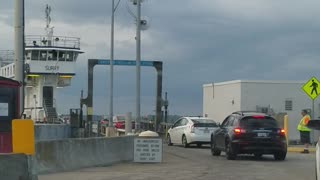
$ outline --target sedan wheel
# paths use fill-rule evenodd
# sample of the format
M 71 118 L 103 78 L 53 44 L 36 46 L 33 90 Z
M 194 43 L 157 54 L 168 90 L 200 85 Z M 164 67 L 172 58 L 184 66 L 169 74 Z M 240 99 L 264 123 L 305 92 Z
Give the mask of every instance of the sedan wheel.
M 168 133 L 167 138 L 167 144 L 168 146 L 172 146 L 174 144 L 172 144 L 170 135 Z
M 189 144 L 188 143 L 185 135 L 183 135 L 182 139 L 182 143 L 184 147 L 185 148 L 189 147 Z

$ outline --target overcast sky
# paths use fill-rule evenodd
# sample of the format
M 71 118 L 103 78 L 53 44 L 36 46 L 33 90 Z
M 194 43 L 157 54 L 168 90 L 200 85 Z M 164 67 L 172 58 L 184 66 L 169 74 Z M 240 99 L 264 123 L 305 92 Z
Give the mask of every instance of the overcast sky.
M 207 83 L 218 82 L 240 79 L 259 80 L 306 80 L 313 76 L 319 77 L 320 73 L 319 61 L 320 53 L 320 0 L 314 0 L 220 0 L 145 0 L 142 6 L 142 16 L 149 20 L 150 28 L 142 33 L 142 59 L 164 61 L 163 92 L 168 92 L 169 104 L 169 114 L 192 115 L 202 115 L 202 85 Z M 67 109 L 79 107 L 79 101 L 81 88 L 86 94 L 87 84 L 87 58 L 110 58 L 110 40 L 111 0 L 25 0 L 25 25 L 26 35 L 44 34 L 45 19 L 44 10 L 47 3 L 52 6 L 52 23 L 55 35 L 74 36 L 81 38 L 81 49 L 86 53 L 79 56 L 77 64 L 77 75 L 73 78 L 72 86 L 59 90 L 58 103 L 58 108 L 61 113 L 68 113 Z M 115 27 L 115 59 L 135 60 L 135 28 L 134 19 L 130 14 L 128 8 L 135 13 L 135 7 L 127 0 L 121 0 L 119 7 L 116 12 Z M 114 108 L 115 114 L 122 114 L 130 111 L 135 113 L 135 67 L 115 67 L 114 92 Z M 108 114 L 109 108 L 109 66 L 95 66 L 94 114 Z M 13 49 L 13 0 L 0 0 L 0 50 Z M 142 67 L 141 82 L 141 108 L 142 114 L 153 114 L 155 107 L 155 69 L 148 67 Z

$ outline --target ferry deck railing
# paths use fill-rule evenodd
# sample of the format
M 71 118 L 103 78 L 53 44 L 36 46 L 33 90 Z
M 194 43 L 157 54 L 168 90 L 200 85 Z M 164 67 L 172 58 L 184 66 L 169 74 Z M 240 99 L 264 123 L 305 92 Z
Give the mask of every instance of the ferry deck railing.
M 25 37 L 25 43 L 26 47 L 56 47 L 71 48 L 80 49 L 80 38 L 76 37 L 57 36 L 53 36 L 50 38 L 46 37 L 48 36 L 36 35 L 29 35 Z

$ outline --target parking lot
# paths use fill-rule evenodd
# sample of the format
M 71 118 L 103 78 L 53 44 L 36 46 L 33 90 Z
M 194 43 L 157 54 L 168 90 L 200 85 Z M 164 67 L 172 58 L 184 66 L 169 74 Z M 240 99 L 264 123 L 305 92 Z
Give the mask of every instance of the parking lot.
M 239 156 L 236 161 L 230 160 L 226 160 L 224 153 L 218 157 L 213 157 L 208 146 L 205 146 L 201 148 L 191 147 L 186 149 L 181 146 L 173 146 L 169 147 L 164 144 L 163 163 L 159 164 L 122 163 L 106 167 L 99 167 L 79 170 L 71 172 L 59 173 L 39 176 L 39 180 L 104 180 L 109 179 L 118 180 L 116 179 L 137 180 L 150 179 L 154 180 L 175 179 L 179 180 L 194 179 L 202 180 L 209 179 L 221 179 L 226 180 L 230 179 L 245 180 L 262 180 L 267 179 L 296 180 L 314 180 L 315 162 L 314 158 L 315 154 L 288 153 L 287 157 L 285 161 L 274 161 L 273 156 L 263 156 L 261 160 L 257 160 L 250 156 Z

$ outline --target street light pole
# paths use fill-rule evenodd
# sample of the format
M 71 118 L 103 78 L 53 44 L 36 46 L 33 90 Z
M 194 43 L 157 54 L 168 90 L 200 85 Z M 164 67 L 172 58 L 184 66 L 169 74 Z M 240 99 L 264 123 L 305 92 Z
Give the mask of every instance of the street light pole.
M 140 109 L 141 105 L 140 100 L 140 78 L 141 74 L 140 70 L 141 70 L 140 64 L 141 58 L 141 0 L 136 0 L 137 9 L 136 26 L 136 114 L 135 129 L 138 133 L 140 129 Z
M 111 44 L 110 61 L 110 94 L 109 117 L 109 127 L 113 127 L 113 69 L 114 51 L 114 14 L 115 10 L 114 3 L 115 0 L 112 0 L 112 9 L 111 26 Z

